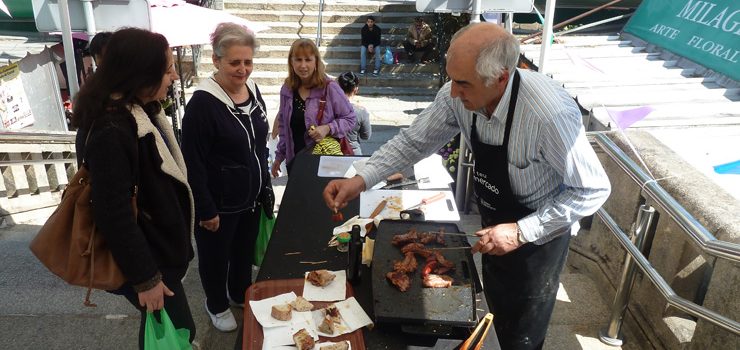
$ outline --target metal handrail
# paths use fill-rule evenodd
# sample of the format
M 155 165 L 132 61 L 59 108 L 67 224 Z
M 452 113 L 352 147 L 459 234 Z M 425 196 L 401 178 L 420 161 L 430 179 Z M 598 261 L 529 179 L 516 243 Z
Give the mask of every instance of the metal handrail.
M 677 295 L 675 292 L 648 260 L 632 242 L 628 236 L 624 233 L 612 217 L 602 207 L 596 213 L 615 236 L 631 257 L 648 277 L 652 283 L 662 294 L 669 304 L 680 310 L 692 315 L 698 317 L 735 334 L 740 336 L 740 323 L 719 314 L 713 311 L 689 301 Z
M 319 47 L 321 46 L 321 41 L 323 36 L 322 33 L 323 10 L 324 6 L 324 0 L 319 0 L 319 9 L 318 16 L 317 31 L 316 42 L 316 46 Z
M 651 177 L 630 158 L 606 135 L 598 132 L 594 137 L 599 146 L 634 180 L 643 187 L 645 194 L 656 202 L 691 238 L 700 248 L 704 253 L 736 262 L 740 262 L 740 244 L 733 243 L 719 240 L 700 223 L 679 203 Z

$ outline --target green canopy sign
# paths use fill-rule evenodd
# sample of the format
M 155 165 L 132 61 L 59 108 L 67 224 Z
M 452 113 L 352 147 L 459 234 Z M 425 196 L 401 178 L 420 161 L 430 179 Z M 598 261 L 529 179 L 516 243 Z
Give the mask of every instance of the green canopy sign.
M 664 48 L 723 74 L 735 80 L 740 80 L 740 15 L 740 0 L 716 0 L 708 1 L 686 0 L 644 0 L 630 20 L 624 30 L 646 41 Z

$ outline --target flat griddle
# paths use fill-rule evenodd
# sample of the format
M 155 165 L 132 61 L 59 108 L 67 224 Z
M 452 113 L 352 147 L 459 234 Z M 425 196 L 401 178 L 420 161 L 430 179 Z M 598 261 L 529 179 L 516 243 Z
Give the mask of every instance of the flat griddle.
M 477 276 L 470 249 L 446 250 L 440 251 L 447 259 L 455 263 L 455 270 L 446 274 L 455 279 L 451 288 L 424 288 L 421 279 L 421 271 L 425 263 L 423 258 L 417 257 L 419 268 L 410 277 L 412 286 L 405 292 L 401 292 L 386 279 L 386 273 L 392 271 L 394 261 L 404 259 L 399 248 L 391 244 L 392 237 L 398 234 L 403 234 L 414 227 L 420 232 L 429 231 L 460 232 L 456 224 L 412 221 L 391 221 L 385 220 L 379 225 L 375 240 L 372 267 L 372 285 L 375 319 L 376 323 L 392 323 L 406 325 L 436 325 L 460 327 L 473 327 L 477 322 L 475 310 L 475 290 L 472 276 Z M 446 247 L 470 247 L 465 236 L 457 236 L 445 235 Z M 427 248 L 442 247 L 436 244 L 428 244 Z

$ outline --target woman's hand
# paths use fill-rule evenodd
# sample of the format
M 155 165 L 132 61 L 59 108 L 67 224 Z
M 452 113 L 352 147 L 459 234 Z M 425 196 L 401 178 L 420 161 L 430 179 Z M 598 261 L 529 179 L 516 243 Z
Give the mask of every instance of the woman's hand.
M 199 225 L 205 229 L 209 231 L 210 231 L 214 232 L 218 230 L 220 225 L 220 219 L 218 215 L 217 215 L 213 218 L 208 220 L 200 221 Z
M 272 173 L 273 178 L 275 178 L 279 177 L 280 168 L 282 161 L 278 160 L 274 160 L 273 163 L 271 170 L 271 175 Z
M 148 290 L 138 293 L 138 297 L 139 303 L 142 307 L 146 307 L 147 312 L 152 312 L 156 310 L 161 310 L 164 306 L 164 296 L 174 296 L 174 293 L 161 281 L 152 288 Z
M 316 126 L 308 130 L 309 137 L 310 137 L 317 143 L 319 142 L 330 133 L 331 129 L 328 125 L 319 125 L 321 126 Z

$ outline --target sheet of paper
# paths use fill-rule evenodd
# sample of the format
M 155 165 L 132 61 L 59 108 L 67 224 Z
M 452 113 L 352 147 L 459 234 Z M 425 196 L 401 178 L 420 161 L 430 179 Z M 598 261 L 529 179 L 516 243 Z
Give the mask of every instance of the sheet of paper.
M 454 181 L 449 173 L 445 168 L 443 164 L 441 155 L 437 154 L 433 154 L 428 157 L 418 162 L 414 166 L 414 176 L 418 182 L 417 185 L 419 189 L 445 189 L 449 188 L 449 184 Z
M 330 271 L 336 275 L 334 280 L 326 286 L 322 287 L 315 286 L 308 282 L 305 278 L 308 274 L 308 272 L 305 273 L 304 277 L 304 287 L 302 296 L 309 301 L 331 301 L 344 300 L 346 296 L 346 272 L 343 270 L 339 271 Z
M 372 321 L 354 297 L 351 297 L 343 301 L 335 303 L 342 317 L 342 321 L 346 324 L 349 329 L 348 333 L 352 332 L 363 327 L 373 324 Z
M 329 156 L 321 156 L 319 162 L 317 175 L 320 177 L 344 177 L 355 161 L 363 159 L 364 157 Z
M 275 319 L 271 315 L 272 306 L 279 304 L 285 304 L 294 301 L 297 297 L 293 291 L 288 293 L 282 294 L 273 297 L 255 301 L 249 301 L 251 309 L 255 317 L 262 327 L 266 328 L 273 327 L 287 326 L 291 323 L 292 319 L 287 321 L 283 321 Z M 293 311 L 293 315 L 297 314 Z
M 288 345 L 295 344 L 292 337 L 295 333 L 304 328 L 312 337 L 315 341 L 319 340 L 317 329 L 312 316 L 312 312 L 295 312 L 294 310 L 290 325 L 278 327 L 263 328 L 263 350 L 267 344 L 267 348 L 271 348 L 275 346 Z
M 390 200 L 380 215 L 384 219 L 396 220 L 400 218 L 400 211 L 420 203 L 423 199 L 431 197 L 441 192 L 445 193 L 445 198 L 436 201 L 424 206 L 425 221 L 444 221 L 448 222 L 461 220 L 460 218 L 452 192 L 448 190 L 443 191 L 437 190 L 369 190 L 361 193 L 360 200 L 360 217 L 368 217 L 377 206 L 383 199 Z
M 351 232 L 353 226 L 356 225 L 360 226 L 360 234 L 363 238 L 366 234 L 366 225 L 374 221 L 371 219 L 362 219 L 358 216 L 354 216 L 341 225 L 334 228 L 333 231 L 333 235 L 335 236 L 341 233 L 346 232 Z

